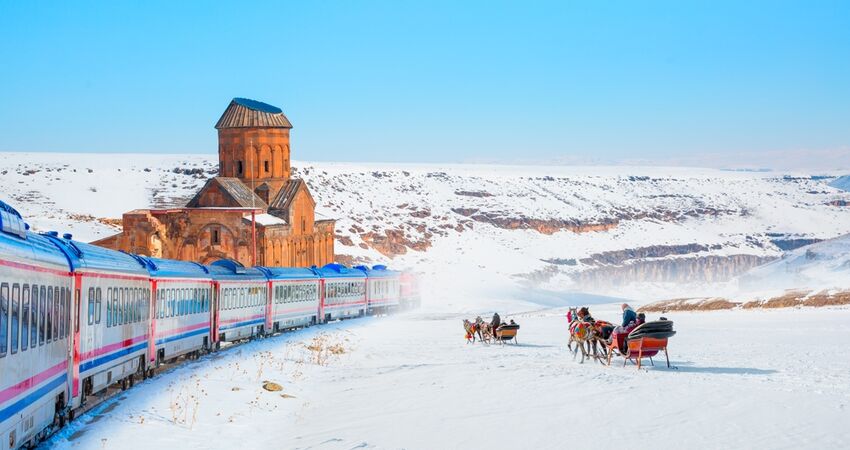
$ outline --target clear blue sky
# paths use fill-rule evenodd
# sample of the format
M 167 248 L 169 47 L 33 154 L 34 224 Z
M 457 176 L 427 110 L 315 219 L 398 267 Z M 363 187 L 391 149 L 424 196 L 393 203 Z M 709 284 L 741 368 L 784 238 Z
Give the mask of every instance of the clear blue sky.
M 293 152 L 301 160 L 430 161 L 485 161 L 664 158 L 703 153 L 763 152 L 808 149 L 825 150 L 850 147 L 850 2 L 715 1 L 631 2 L 585 1 L 526 2 L 406 1 L 193 2 L 181 1 L 40 2 L 0 1 L 0 151 L 216 153 L 214 124 L 232 97 L 249 97 L 281 107 L 293 123 Z

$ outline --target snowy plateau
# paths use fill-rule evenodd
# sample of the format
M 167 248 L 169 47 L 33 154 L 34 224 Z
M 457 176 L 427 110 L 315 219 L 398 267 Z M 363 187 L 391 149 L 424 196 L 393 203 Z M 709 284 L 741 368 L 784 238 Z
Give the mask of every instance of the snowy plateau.
M 513 448 L 564 448 L 580 445 L 631 448 L 850 448 L 850 435 L 846 431 L 850 409 L 850 359 L 842 356 L 850 336 L 850 310 L 845 306 L 778 308 L 736 308 L 719 311 L 669 311 L 661 314 L 674 321 L 677 335 L 670 339 L 671 370 L 662 361 L 639 370 L 616 359 L 610 368 L 592 361 L 580 364 L 567 349 L 566 307 L 589 305 L 595 318 L 618 321 L 620 301 L 642 304 L 669 299 L 726 298 L 740 303 L 798 292 L 846 292 L 850 287 L 850 196 L 843 173 L 754 172 L 675 167 L 517 166 L 293 162 L 295 175 L 306 180 L 317 203 L 317 213 L 337 220 L 336 254 L 343 263 L 383 263 L 422 274 L 423 308 L 398 315 L 332 323 L 249 343 L 187 363 L 116 396 L 80 417 L 44 445 L 59 448 L 387 448 L 434 449 L 494 446 Z M 121 213 L 135 208 L 182 206 L 216 171 L 215 156 L 0 153 L 0 194 L 37 230 L 67 232 L 87 242 L 119 232 Z M 460 320 L 496 312 L 521 324 L 517 345 L 466 344 Z M 263 390 L 266 380 L 283 385 L 281 393 Z

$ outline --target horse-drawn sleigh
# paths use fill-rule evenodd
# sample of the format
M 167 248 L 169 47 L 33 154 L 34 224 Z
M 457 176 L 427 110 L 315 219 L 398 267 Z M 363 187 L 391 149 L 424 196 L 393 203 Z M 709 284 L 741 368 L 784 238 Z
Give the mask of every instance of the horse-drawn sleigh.
M 472 322 L 466 319 L 463 320 L 464 328 L 466 332 L 467 343 L 476 343 L 476 335 L 479 340 L 486 343 L 497 342 L 504 344 L 505 342 L 517 344 L 516 336 L 520 326 L 514 323 L 503 323 L 494 328 L 492 324 L 485 321 L 479 316 Z
M 667 362 L 667 366 L 670 367 L 669 358 L 667 351 L 668 338 L 674 335 L 673 322 L 664 319 L 657 321 L 642 323 L 634 327 L 624 328 L 615 326 L 609 322 L 589 320 L 583 320 L 579 316 L 577 308 L 570 308 L 567 315 L 569 322 L 570 335 L 568 347 L 573 353 L 573 359 L 577 357 L 578 351 L 582 353 L 581 364 L 588 357 L 610 366 L 613 355 L 618 354 L 624 358 L 624 366 L 631 359 L 640 370 L 642 359 L 648 358 L 654 367 L 652 357 L 663 351 Z M 586 307 L 583 311 L 587 313 Z

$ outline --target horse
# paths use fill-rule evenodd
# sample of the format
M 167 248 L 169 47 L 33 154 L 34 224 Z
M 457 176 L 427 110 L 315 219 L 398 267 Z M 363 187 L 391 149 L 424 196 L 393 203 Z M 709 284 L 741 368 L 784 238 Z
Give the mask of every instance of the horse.
M 475 342 L 475 338 L 476 332 L 480 336 L 481 334 L 478 325 L 464 318 L 463 323 L 466 334 L 467 343 L 471 342 L 473 343 Z
M 608 322 L 585 322 L 578 317 L 578 308 L 570 307 L 567 316 L 570 321 L 569 323 L 570 337 L 568 343 L 568 349 L 573 352 L 574 360 L 581 349 L 582 357 L 580 363 L 584 362 L 585 358 L 593 358 L 599 360 L 598 350 L 600 342 L 604 357 L 605 355 L 606 341 L 602 339 L 603 331 L 603 327 L 608 325 Z M 576 344 L 576 348 L 571 347 L 574 342 Z
M 492 340 L 494 331 L 492 325 L 488 322 L 484 321 L 479 315 L 475 320 L 475 324 L 478 330 L 480 339 L 483 341 L 488 343 Z

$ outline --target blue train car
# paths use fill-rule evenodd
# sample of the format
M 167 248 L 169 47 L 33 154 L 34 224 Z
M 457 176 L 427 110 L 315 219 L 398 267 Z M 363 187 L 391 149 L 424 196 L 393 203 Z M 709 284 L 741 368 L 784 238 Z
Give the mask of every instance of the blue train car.
M 270 321 L 267 321 L 267 311 L 270 307 L 268 292 L 269 281 L 266 275 L 262 270 L 252 267 L 248 268 L 235 261 L 229 260 L 219 260 L 207 266 L 212 276 L 214 286 L 216 310 L 213 316 L 213 333 L 216 343 L 235 341 L 263 335 L 270 332 Z
M 355 269 L 359 270 L 365 274 L 367 278 L 366 283 L 366 297 L 368 309 L 367 312 L 371 314 L 386 313 L 399 309 L 400 295 L 400 282 L 401 272 L 392 270 L 383 265 L 376 265 L 371 268 L 367 266 L 356 266 Z
M 211 302 L 213 287 L 213 279 L 209 268 L 198 263 L 138 256 L 150 274 L 154 302 L 151 309 L 150 340 L 149 364 L 154 367 L 164 362 L 185 354 L 197 357 L 201 351 L 210 349 L 212 342 L 210 334 L 212 322 L 212 313 Z
M 71 296 L 73 281 L 69 259 L 46 237 L 30 232 L 19 214 L 7 204 L 0 202 L 0 449 L 15 448 L 43 437 L 65 408 L 71 394 L 71 362 L 69 358 L 72 327 L 71 320 Z
M 303 268 L 270 268 L 260 267 L 270 281 L 271 307 L 269 314 L 271 321 L 271 328 L 273 332 L 316 324 L 321 321 L 320 302 L 320 292 L 321 282 L 319 277 L 314 270 Z
M 331 320 L 358 317 L 366 314 L 367 307 L 366 294 L 366 276 L 364 272 L 338 264 L 328 264 L 320 268 L 313 269 L 322 279 L 320 306 L 321 314 L 325 322 Z

